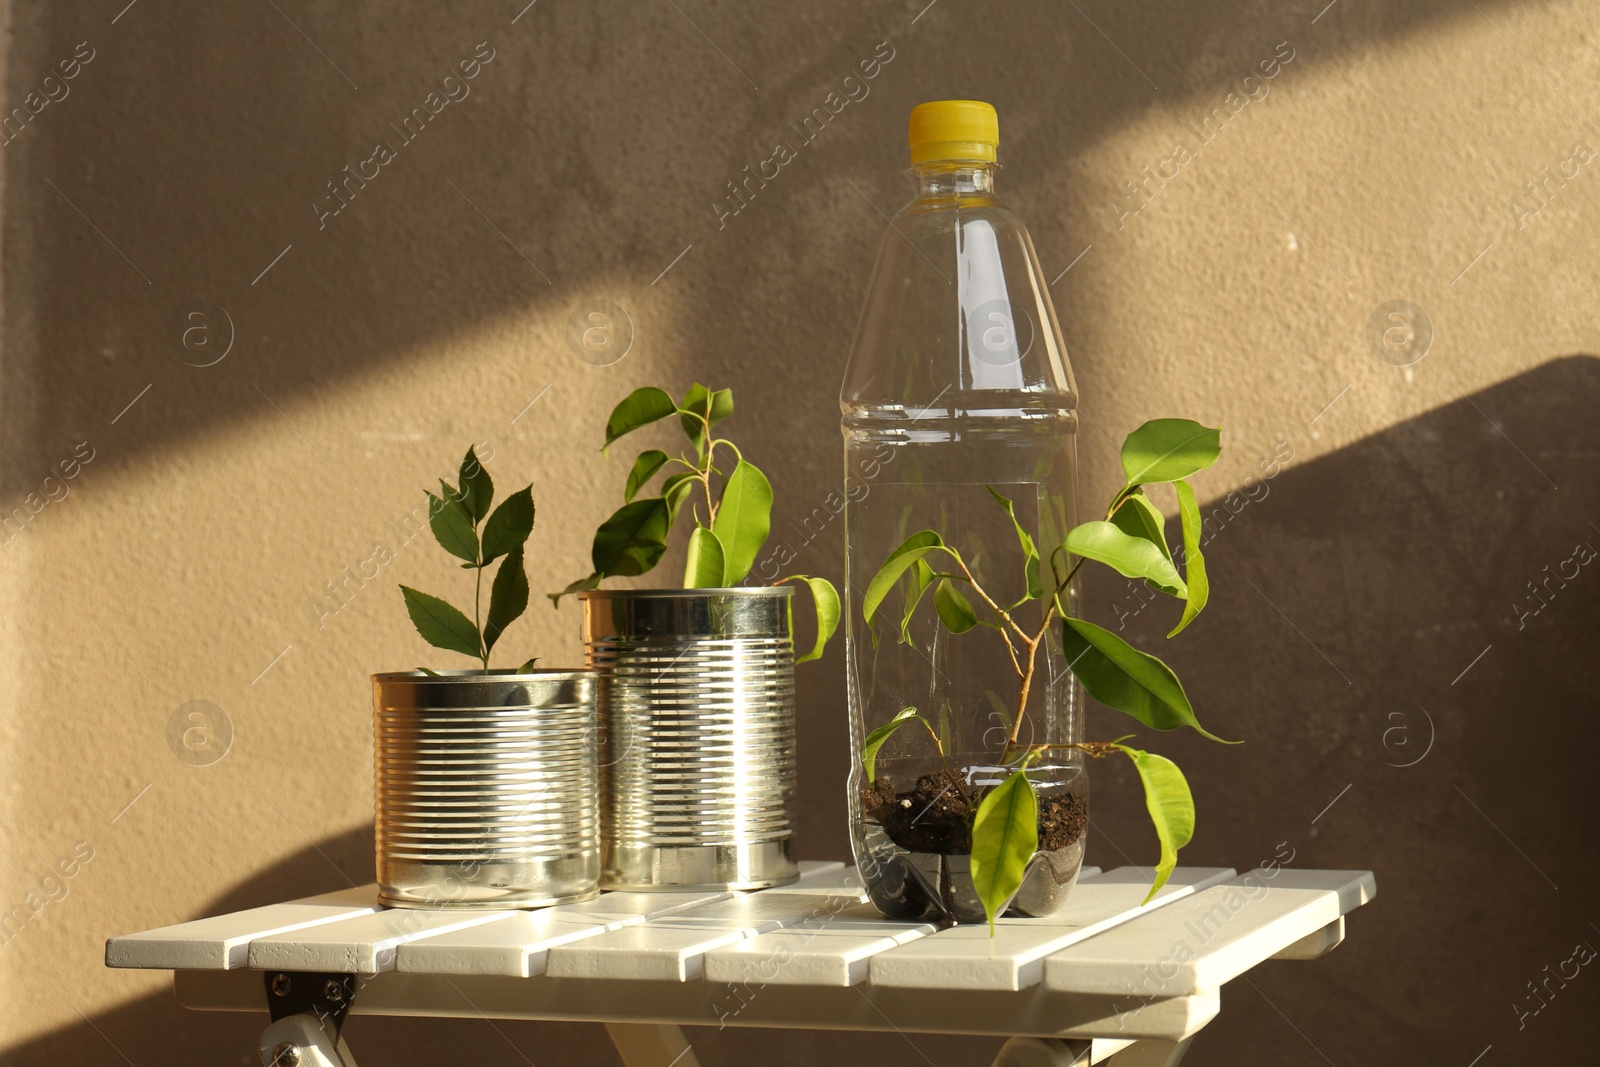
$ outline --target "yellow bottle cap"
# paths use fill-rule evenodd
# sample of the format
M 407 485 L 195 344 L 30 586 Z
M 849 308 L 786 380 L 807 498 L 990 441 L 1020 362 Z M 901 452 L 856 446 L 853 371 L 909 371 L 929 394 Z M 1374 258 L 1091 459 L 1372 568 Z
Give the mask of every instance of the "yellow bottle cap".
M 912 110 L 909 123 L 909 140 L 912 164 L 946 160 L 995 161 L 998 143 L 998 123 L 995 108 L 986 102 L 967 100 L 946 100 L 921 103 Z

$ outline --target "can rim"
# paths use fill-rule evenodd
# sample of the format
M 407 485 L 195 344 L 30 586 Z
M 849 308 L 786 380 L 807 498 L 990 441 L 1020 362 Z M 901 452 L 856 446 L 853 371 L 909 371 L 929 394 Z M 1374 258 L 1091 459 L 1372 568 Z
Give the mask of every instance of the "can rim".
M 788 597 L 793 595 L 795 589 L 789 585 L 739 587 L 658 589 L 601 589 L 580 591 L 576 595 L 581 600 L 614 598 L 633 599 L 664 599 L 668 598 L 699 599 L 714 597 Z
M 596 677 L 597 671 L 585 668 L 536 669 L 524 671 L 514 668 L 496 668 L 486 671 L 479 669 L 451 669 L 434 671 L 430 673 L 415 669 L 409 671 L 377 673 L 370 676 L 373 681 L 387 684 L 411 682 L 429 684 L 494 683 L 525 681 L 573 681 Z

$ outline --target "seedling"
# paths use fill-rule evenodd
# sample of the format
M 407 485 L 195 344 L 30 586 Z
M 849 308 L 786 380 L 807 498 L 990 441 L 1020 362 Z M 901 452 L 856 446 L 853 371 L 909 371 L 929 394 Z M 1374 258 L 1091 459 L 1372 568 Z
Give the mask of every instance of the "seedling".
M 495 490 L 490 477 L 470 447 L 459 469 L 459 488 L 441 479 L 441 497 L 428 492 L 430 528 L 441 547 L 462 562 L 462 569 L 474 571 L 473 618 L 445 601 L 401 584 L 408 613 L 419 634 L 431 645 L 479 659 L 487 673 L 490 653 L 508 625 L 525 612 L 530 589 L 524 566 L 524 546 L 534 525 L 535 507 L 531 497 L 531 485 L 512 494 L 490 513 Z M 492 583 L 486 618 L 483 612 L 483 573 L 495 560 L 501 560 Z M 529 659 L 518 670 L 529 670 L 537 660 Z
M 683 584 L 685 588 L 732 588 L 745 580 L 769 535 L 774 490 L 763 472 L 747 460 L 734 442 L 714 435 L 714 428 L 735 410 L 731 389 L 710 390 L 696 382 L 679 403 L 660 387 L 637 388 L 616 406 L 607 420 L 603 452 L 622 436 L 649 424 L 676 416 L 688 441 L 688 448 L 675 457 L 659 449 L 644 450 L 635 460 L 626 479 L 623 505 L 597 529 L 591 549 L 592 573 L 549 596 L 556 605 L 565 594 L 595 589 L 608 577 L 642 575 L 652 570 L 664 555 L 673 526 L 686 514 L 691 522 Z M 811 593 L 816 615 L 816 640 L 812 649 L 795 659 L 797 663 L 819 658 L 840 620 L 840 600 L 834 586 L 824 578 L 795 574 L 781 581 L 802 583 Z M 666 471 L 656 496 L 638 496 L 662 471 Z M 734 461 L 725 474 L 718 465 Z
M 1201 517 L 1189 477 L 1213 465 L 1220 452 L 1220 431 L 1180 418 L 1147 422 L 1127 437 L 1120 453 L 1126 479 L 1102 519 L 1078 524 L 1048 554 L 1050 584 L 1044 584 L 1037 542 L 1017 517 L 1013 501 L 988 486 L 996 503 L 1011 517 L 1022 558 L 1025 592 L 1016 602 L 1004 605 L 993 596 L 959 552 L 932 529 L 914 533 L 890 554 L 865 591 L 862 611 L 875 643 L 874 619 L 890 591 L 903 583 L 908 587 L 899 640 L 910 644 L 909 622 L 931 587 L 939 624 L 953 636 L 985 628 L 1004 640 L 1019 689 L 1009 732 L 997 763 L 1005 777 L 982 796 L 971 824 L 971 873 L 991 927 L 1022 885 L 1028 864 L 1038 849 L 1038 799 L 1027 771 L 1046 750 L 1077 750 L 1097 759 L 1117 752 L 1134 762 L 1161 848 L 1146 904 L 1165 883 L 1194 831 L 1194 801 L 1181 770 L 1168 758 L 1114 741 L 1032 746 L 1020 741 L 1036 676 L 1037 654 L 1058 620 L 1067 665 L 1094 698 L 1156 730 L 1190 727 L 1210 739 L 1221 741 L 1201 726 L 1177 677 L 1160 659 L 1136 649 L 1111 632 L 1068 614 L 1063 598 L 1082 564 L 1092 559 L 1183 602 L 1183 612 L 1169 639 L 1187 627 L 1206 605 L 1210 588 L 1200 547 Z M 893 734 L 914 720 L 929 732 L 943 763 L 947 752 L 936 728 L 913 706 L 868 734 L 861 752 L 868 783 L 875 781 L 877 755 Z M 1177 495 L 1183 541 L 1181 575 L 1165 537 L 1161 513 L 1146 496 L 1145 485 L 1172 483 Z

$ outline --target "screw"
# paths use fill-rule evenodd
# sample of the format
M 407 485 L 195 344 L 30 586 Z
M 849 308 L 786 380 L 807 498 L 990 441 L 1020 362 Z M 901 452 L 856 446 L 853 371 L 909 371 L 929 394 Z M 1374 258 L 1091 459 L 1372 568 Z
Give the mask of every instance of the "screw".
M 278 974 L 273 977 L 271 984 L 271 990 L 275 996 L 282 997 L 289 995 L 292 987 L 292 982 L 290 978 L 287 974 Z
M 274 1050 L 272 1063 L 273 1067 L 297 1067 L 301 1061 L 301 1052 L 293 1043 L 285 1042 L 278 1045 Z
M 329 1001 L 337 1003 L 343 1001 L 345 995 L 345 991 L 341 982 L 335 979 L 331 979 L 326 982 L 324 989 L 324 997 Z

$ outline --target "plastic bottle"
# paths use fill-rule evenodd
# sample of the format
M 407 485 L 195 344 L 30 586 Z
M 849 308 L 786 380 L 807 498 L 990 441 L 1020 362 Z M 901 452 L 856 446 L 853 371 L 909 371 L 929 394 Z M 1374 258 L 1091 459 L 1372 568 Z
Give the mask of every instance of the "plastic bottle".
M 895 917 L 930 915 L 982 922 L 968 867 L 971 814 L 1006 754 L 1019 703 L 1019 677 L 999 632 L 983 626 L 957 635 L 940 625 L 932 593 L 922 598 L 901 641 L 904 598 L 914 592 L 911 573 L 888 595 L 869 633 L 861 612 L 867 585 L 893 550 L 911 534 L 930 528 L 956 549 L 1001 607 L 1011 605 L 1026 591 L 1024 559 L 1012 521 L 989 490 L 1013 500 L 1017 519 L 1045 555 L 1044 582 L 1051 580 L 1049 554 L 1076 521 L 1076 390 L 1044 275 L 1024 224 L 995 194 L 997 118 L 989 103 L 941 100 L 916 107 L 909 123 L 915 198 L 895 216 L 881 246 L 841 392 L 846 491 L 848 680 L 853 752 L 849 807 L 857 862 L 880 911 Z M 1046 839 L 1012 908 L 1020 914 L 1043 914 L 1059 909 L 1076 877 L 1086 819 L 1087 779 L 1080 757 L 1045 754 L 1029 770 L 1044 809 L 1076 826 L 1076 841 L 1051 851 Z M 1019 744 L 1081 742 L 1083 697 L 1063 660 L 1057 623 L 1041 643 Z M 899 728 L 875 756 L 876 780 L 869 784 L 861 756 L 867 735 L 907 707 L 916 707 L 932 728 Z M 1017 608 L 1015 618 L 1031 630 L 1043 617 L 1039 601 Z M 928 558 L 934 571 L 955 570 L 951 560 Z M 979 618 L 993 619 L 968 589 Z

